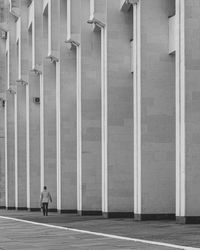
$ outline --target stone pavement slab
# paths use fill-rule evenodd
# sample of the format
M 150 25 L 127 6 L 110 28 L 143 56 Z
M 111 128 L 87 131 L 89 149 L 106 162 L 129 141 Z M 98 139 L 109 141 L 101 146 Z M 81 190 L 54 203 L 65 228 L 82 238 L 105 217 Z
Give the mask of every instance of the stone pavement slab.
M 122 249 L 156 249 L 164 250 L 167 249 L 187 249 L 185 248 L 172 248 L 168 246 L 161 246 L 138 242 L 136 242 L 122 238 L 124 237 L 141 239 L 150 241 L 163 242 L 167 244 L 174 244 L 183 246 L 194 247 L 200 249 L 200 225 L 181 225 L 171 221 L 158 221 L 136 222 L 131 219 L 105 219 L 100 216 L 79 216 L 75 214 L 64 214 L 50 213 L 48 217 L 44 217 L 40 212 L 12 211 L 0 210 L 0 216 L 6 216 L 20 219 L 35 223 L 42 223 L 45 225 L 38 225 L 30 224 L 18 221 L 11 221 L 7 219 L 0 219 L 0 249 L 62 249 L 89 249 L 93 250 L 104 249 L 109 250 Z M 98 235 L 76 231 L 64 230 L 63 227 L 89 231 L 102 234 L 107 234 L 117 236 L 123 236 L 120 238 L 110 238 Z M 11 248 L 14 241 L 20 244 L 20 248 Z M 55 228 L 51 228 L 52 224 L 56 226 Z M 6 248 L 2 244 L 8 244 Z M 32 245 L 27 248 L 27 244 Z M 47 224 L 50 228 L 46 227 Z
M 0 249 L 3 250 L 32 250 L 36 249 L 47 250 L 65 250 L 74 250 L 78 249 L 87 250 L 119 250 L 119 249 L 123 250 L 140 249 L 157 250 L 180 249 L 178 248 L 174 248 L 140 243 L 124 240 L 108 238 L 91 234 L 87 234 L 68 230 L 63 230 L 59 228 L 49 228 L 42 225 L 37 225 L 31 224 L 24 222 L 19 221 L 15 221 L 4 218 L 0 218 Z

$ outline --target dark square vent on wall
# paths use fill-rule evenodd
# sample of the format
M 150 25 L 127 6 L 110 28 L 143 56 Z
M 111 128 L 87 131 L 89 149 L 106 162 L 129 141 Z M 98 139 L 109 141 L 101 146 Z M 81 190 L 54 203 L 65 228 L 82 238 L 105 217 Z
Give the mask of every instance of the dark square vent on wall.
M 34 97 L 33 100 L 34 103 L 39 104 L 40 104 L 40 98 L 38 97 Z

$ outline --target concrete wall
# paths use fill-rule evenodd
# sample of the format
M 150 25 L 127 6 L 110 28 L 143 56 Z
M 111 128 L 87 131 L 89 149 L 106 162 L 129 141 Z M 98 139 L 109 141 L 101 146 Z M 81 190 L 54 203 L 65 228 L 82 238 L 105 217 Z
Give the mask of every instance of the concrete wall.
M 199 32 L 200 26 L 200 6 L 199 1 L 193 0 L 191 6 L 191 1 L 186 0 L 185 3 L 185 116 L 186 150 L 185 154 L 186 160 L 186 181 L 185 186 L 186 190 L 185 197 L 186 207 L 185 216 L 199 216 L 200 206 L 199 184 L 200 182 L 200 169 L 199 165 L 200 159 L 200 88 L 199 84 L 200 70 L 200 46 L 199 42 L 200 36 Z
M 28 96 L 27 103 L 28 101 L 29 115 L 29 139 L 30 143 L 29 144 L 30 149 L 29 150 L 30 178 L 30 191 L 30 208 L 34 209 L 39 207 L 40 185 L 40 104 L 37 104 L 33 102 L 33 98 L 38 97 L 40 97 L 40 76 L 39 76 L 32 72 L 31 73 L 30 71 L 29 76 Z
M 66 21 L 67 17 L 66 12 L 67 8 L 65 0 L 62 0 L 60 7 L 61 16 L 60 37 L 60 81 L 61 95 L 60 99 L 61 123 L 61 173 L 61 209 L 66 210 L 76 210 L 77 206 L 77 176 L 76 143 L 76 82 L 76 49 L 70 49 L 64 42 L 66 39 L 67 22 Z
M 27 180 L 27 152 L 26 154 L 27 147 L 26 142 L 27 144 L 26 138 L 27 134 L 26 133 L 26 118 L 27 120 L 26 111 L 27 107 L 26 106 L 26 86 L 22 86 L 22 84 L 18 84 L 17 91 L 17 142 L 18 174 L 18 208 L 27 208 L 27 185 L 25 185 Z M 20 59 L 20 66 L 18 62 L 18 66 L 20 69 L 20 75 L 16 78 L 20 78 L 24 81 L 28 82 L 28 67 L 29 65 L 27 56 L 28 54 L 28 36 L 27 29 L 28 21 L 27 8 L 25 4 L 25 0 L 20 2 L 21 18 L 20 33 L 15 35 L 18 36 L 18 43 L 21 43 L 21 47 L 17 54 Z
M 15 142 L 14 125 L 14 95 L 10 94 L 7 97 L 7 102 L 6 106 L 7 112 L 7 177 L 8 175 L 7 184 L 7 193 L 8 197 L 7 202 L 7 207 L 15 207 L 15 145 L 14 140 Z
M 2 103 L 0 101 L 0 113 L 1 117 L 0 122 L 0 191 L 0 207 L 5 207 L 5 132 L 4 128 L 5 116 L 5 107 L 2 107 Z
M 82 87 L 81 91 L 82 113 L 82 211 L 101 211 L 101 86 L 100 45 L 101 40 L 99 32 L 93 32 L 91 25 L 86 23 L 90 16 L 89 9 L 89 0 L 81 1 L 81 72 L 81 83 Z
M 15 181 L 15 130 L 15 121 L 14 117 L 15 113 L 15 108 L 14 95 L 16 94 L 8 93 L 7 96 L 7 102 L 6 106 L 7 112 L 7 174 L 8 172 L 7 190 L 8 198 L 7 203 L 7 207 L 15 207 L 15 190 L 16 192 L 15 186 L 16 182 Z M 9 62 L 7 65 L 7 71 L 9 75 L 9 82 L 7 78 L 7 80 L 8 86 L 14 89 L 14 85 L 16 84 L 17 74 L 17 57 L 15 43 L 15 22 L 14 18 L 10 13 L 7 18 L 8 23 L 10 28 L 9 33 Z
M 0 118 L 1 116 L 0 123 L 0 206 L 5 207 L 5 107 L 2 106 L 2 102 L 0 102 Z M 0 42 L 0 92 L 5 92 L 6 78 L 5 71 L 6 73 L 5 66 L 5 40 L 1 39 Z M 3 20 L 3 8 L 2 8 L 0 12 L 1 20 L 2 22 Z M 6 97 L 5 93 L 2 93 L 2 98 L 3 96 L 5 101 Z M 3 6 L 2 1 L 0 1 L 0 4 Z
M 0 11 L 0 19 L 1 27 L 8 28 L 10 40 L 9 44 L 10 60 L 7 70 L 11 79 L 7 80 L 5 53 L 7 42 L 0 40 L 0 89 L 7 97 L 6 108 L 2 107 L 0 102 L 0 141 L 0 206 L 15 207 L 39 208 L 39 194 L 44 183 L 53 195 L 53 203 L 50 208 L 67 212 L 79 210 L 80 214 L 99 214 L 103 211 L 109 216 L 129 215 L 136 211 L 136 218 L 158 218 L 175 217 L 175 175 L 175 153 L 181 148 L 177 155 L 186 161 L 186 169 L 180 164 L 177 179 L 179 189 L 177 193 L 181 198 L 177 197 L 177 205 L 186 204 L 186 211 L 179 209 L 187 216 L 199 216 L 200 206 L 199 189 L 200 169 L 199 171 L 200 120 L 199 109 L 200 89 L 198 81 L 200 75 L 199 64 L 200 50 L 199 39 L 200 21 L 199 23 L 200 6 L 198 0 L 176 1 L 185 5 L 185 15 L 185 51 L 179 48 L 178 52 L 185 53 L 177 58 L 185 60 L 185 66 L 178 60 L 176 78 L 177 87 L 175 91 L 175 55 L 168 55 L 169 43 L 168 17 L 175 14 L 175 0 L 156 0 L 140 1 L 136 11 L 141 11 L 136 34 L 140 39 L 133 38 L 133 8 L 120 10 L 120 1 L 112 0 L 95 0 L 94 5 L 94 17 L 90 12 L 90 0 L 71 0 L 70 20 L 72 28 L 68 31 L 67 0 L 53 1 L 51 11 L 43 16 L 42 9 L 43 1 L 34 0 L 35 10 L 31 12 L 32 27 L 32 32 L 27 30 L 28 9 L 26 0 L 19 1 L 22 20 L 22 79 L 29 82 L 27 86 L 17 85 L 17 95 L 6 92 L 9 87 L 15 89 L 16 81 L 19 77 L 17 73 L 16 17 L 9 12 L 9 0 L 0 1 L 0 5 L 4 7 Z M 175 145 L 175 110 L 181 112 L 177 124 L 179 133 L 184 127 L 186 152 L 182 152 L 181 140 Z M 81 73 L 81 101 L 77 96 L 78 76 L 77 51 L 81 51 Z M 141 62 L 137 60 L 138 65 L 133 68 L 137 71 L 131 74 L 131 56 L 141 56 Z M 130 42 L 132 38 L 138 50 L 136 55 L 132 55 Z M 176 106 L 184 109 L 185 100 L 185 110 L 176 109 L 174 101 L 180 98 L 183 102 Z M 77 111 L 81 102 L 81 132 Z M 178 34 L 182 34 L 183 24 L 182 19 L 178 26 Z M 75 40 L 75 45 L 65 43 L 68 33 L 69 39 Z M 33 102 L 33 97 L 40 97 L 41 103 L 37 104 Z M 185 94 L 185 99 L 174 95 L 179 92 Z M 7 150 L 7 162 L 4 158 L 4 144 Z M 6 116 L 7 127 L 4 127 L 4 111 Z M 133 205 L 134 191 L 137 204 Z M 135 91 L 141 88 L 141 96 Z M 134 167 L 134 151 L 137 155 Z M 140 126 L 140 104 L 141 106 L 141 129 Z M 79 155 L 82 161 L 80 172 Z M 87 23 L 90 17 L 95 19 Z M 3 188 L 7 180 L 7 189 Z M 185 113 L 185 120 L 180 116 Z M 3 139 L 6 131 L 7 140 Z M 184 169 L 186 179 L 178 177 L 184 176 Z M 139 171 L 133 174 L 134 168 Z M 133 77 L 141 73 L 141 77 Z M 5 178 L 6 170 L 9 178 Z M 106 53 L 102 53 L 106 46 Z M 103 93 L 104 87 L 108 91 Z M 82 141 L 81 153 L 79 150 Z M 56 64 L 61 67 L 56 69 Z M 133 124 L 137 125 L 134 130 Z
M 174 57 L 168 55 L 168 17 L 174 13 L 174 1 L 164 0 L 150 0 L 148 1 L 141 1 L 141 120 L 142 124 L 141 131 L 141 185 L 142 214 L 175 214 L 175 83 L 175 68 Z
M 132 75 L 130 69 L 131 53 L 130 44 L 130 40 L 132 37 L 132 28 L 133 19 L 131 11 L 127 13 L 119 11 L 119 2 L 114 0 L 109 0 L 107 3 L 107 66 L 107 84 L 108 106 L 108 212 L 133 212 L 133 84 Z
M 26 208 L 27 204 L 27 189 L 26 182 L 27 178 L 26 165 L 26 87 L 21 85 L 17 87 L 17 150 L 18 158 L 17 156 L 18 162 L 18 191 L 18 207 L 25 208 Z
M 46 185 L 52 195 L 53 201 L 51 208 L 55 209 L 56 207 L 57 196 L 56 171 L 56 66 L 54 62 L 47 58 L 48 54 L 48 41 L 49 37 L 48 30 L 48 18 L 50 18 L 50 13 L 47 15 L 43 15 L 43 65 L 42 63 L 43 85 L 43 105 L 44 111 L 43 116 L 44 122 L 43 120 L 44 132 L 44 166 L 40 166 L 42 168 L 44 167 L 44 185 Z
M 56 207 L 57 194 L 56 189 L 56 94 L 55 96 L 56 90 L 56 68 L 55 63 L 50 62 L 49 59 L 44 59 L 43 64 L 43 87 L 44 93 L 43 91 L 44 97 L 44 183 L 48 188 L 52 195 L 53 201 L 51 207 L 54 208 Z

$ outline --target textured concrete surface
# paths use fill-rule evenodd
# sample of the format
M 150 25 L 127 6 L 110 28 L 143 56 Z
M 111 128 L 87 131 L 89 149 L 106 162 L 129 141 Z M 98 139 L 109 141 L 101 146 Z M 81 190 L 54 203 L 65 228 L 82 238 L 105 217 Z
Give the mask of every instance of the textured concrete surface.
M 199 1 L 194 0 L 192 6 L 189 7 L 190 3 L 189 1 L 185 1 L 185 38 L 186 36 L 185 45 L 185 53 L 186 57 L 185 62 L 186 67 L 185 76 L 185 103 L 186 135 L 186 185 L 186 216 L 199 216 L 200 204 L 199 186 L 200 178 L 200 166 L 199 168 L 200 157 L 200 92 L 199 80 L 200 74 L 200 63 L 199 59 L 200 55 L 200 45 L 198 42 L 199 38 L 200 38 L 198 30 L 200 29 L 200 8 Z M 190 52 L 195 50 L 195 53 Z
M 101 63 L 101 55 L 100 53 L 101 49 L 100 44 L 101 38 L 99 32 L 93 32 L 91 26 L 86 22 L 89 18 L 89 1 L 87 0 L 82 2 L 81 9 L 82 7 L 81 18 L 81 47 L 82 45 L 81 54 L 81 82 L 82 128 L 82 210 L 101 210 Z
M 176 249 L 178 248 L 165 247 L 133 242 L 131 241 L 121 240 L 109 238 L 76 232 L 66 230 L 50 228 L 38 225 L 33 225 L 21 222 L 17 222 L 0 218 L 1 225 L 0 228 L 0 249 L 30 249 L 28 250 L 39 249 L 43 250 L 46 249 L 51 250 L 57 249 L 61 250 L 61 249 L 65 250 L 70 249 L 70 250 L 81 249 L 85 250 L 89 249 L 96 250 L 103 250 L 128 249 L 126 250 L 134 249 L 138 249 L 159 250 Z
M 175 212 L 175 86 L 174 82 L 175 76 L 175 61 L 173 56 L 168 55 L 168 16 L 172 15 L 175 10 L 174 1 L 170 0 L 166 0 L 162 1 L 158 0 L 152 0 L 148 1 L 141 1 L 141 44 L 142 48 L 141 57 L 141 68 L 142 72 L 141 81 L 141 119 L 142 123 L 141 134 L 141 179 L 142 191 L 141 196 L 142 202 L 142 213 L 152 214 L 159 213 L 167 214 Z M 150 27 L 154 27 L 153 31 Z
M 132 219 L 104 219 L 100 216 L 83 216 L 81 217 L 75 214 L 65 214 L 49 213 L 49 217 L 43 217 L 42 213 L 39 212 L 13 211 L 0 210 L 0 216 L 6 216 L 31 221 L 45 224 L 90 231 L 95 232 L 126 237 L 177 245 L 193 247 L 200 249 L 200 233 L 198 225 L 181 225 L 171 221 L 134 222 Z M 0 248 L 7 249 L 93 249 L 107 249 L 111 250 L 118 249 L 170 249 L 172 248 L 138 243 L 123 240 L 111 239 L 96 236 L 88 234 L 76 233 L 59 229 L 49 228 L 42 226 L 38 226 L 15 222 L 7 220 L 2 220 L 0 217 Z
M 107 53 L 108 81 L 107 85 L 108 111 L 108 212 L 133 212 L 133 76 L 130 69 L 130 41 L 132 37 L 133 21 L 132 11 L 126 13 L 119 11 L 119 1 L 112 0 L 107 2 L 107 10 L 109 14 L 107 14 Z
M 76 204 L 77 200 L 76 196 L 77 188 L 77 180 L 76 182 L 77 175 L 76 142 L 76 101 L 76 49 L 68 49 L 66 44 L 62 42 L 66 40 L 67 20 L 67 16 L 66 9 L 67 1 L 63 0 L 60 3 L 60 35 L 61 33 L 60 42 L 60 116 L 61 122 L 60 126 L 61 140 L 61 201 L 61 209 L 71 210 L 75 210 L 77 206 Z
M 38 198 L 40 191 L 40 177 L 39 179 L 40 173 L 40 105 L 33 102 L 33 98 L 35 97 L 39 97 L 40 95 L 40 81 L 39 76 L 32 72 L 30 72 L 29 75 L 29 86 L 28 90 L 29 94 L 29 100 L 27 100 L 29 103 L 29 129 L 30 151 L 30 203 L 30 207 L 34 207 L 32 208 L 38 207 Z
M 26 185 L 23 184 L 26 183 L 27 174 L 26 171 L 26 87 L 21 85 L 20 84 L 17 88 L 17 109 L 18 111 L 16 115 L 17 115 L 17 159 L 18 171 L 17 175 L 18 181 L 18 207 L 25 207 L 27 206 L 26 197 L 27 194 Z

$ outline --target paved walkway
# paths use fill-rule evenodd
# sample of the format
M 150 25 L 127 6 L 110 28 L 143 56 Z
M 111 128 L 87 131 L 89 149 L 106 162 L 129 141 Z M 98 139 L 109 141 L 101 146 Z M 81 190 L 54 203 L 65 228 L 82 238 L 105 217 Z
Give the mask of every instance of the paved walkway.
M 200 249 L 200 225 L 179 225 L 172 221 L 142 222 L 135 222 L 131 219 L 103 219 L 102 217 L 86 216 L 81 217 L 77 215 L 50 213 L 48 217 L 43 217 L 41 213 L 37 212 L 17 211 L 10 211 L 0 210 L 0 250 L 24 249 L 29 250 L 35 249 L 44 250 L 76 250 L 74 249 L 83 250 L 141 250 L 146 249 L 151 250 L 196 249 Z

